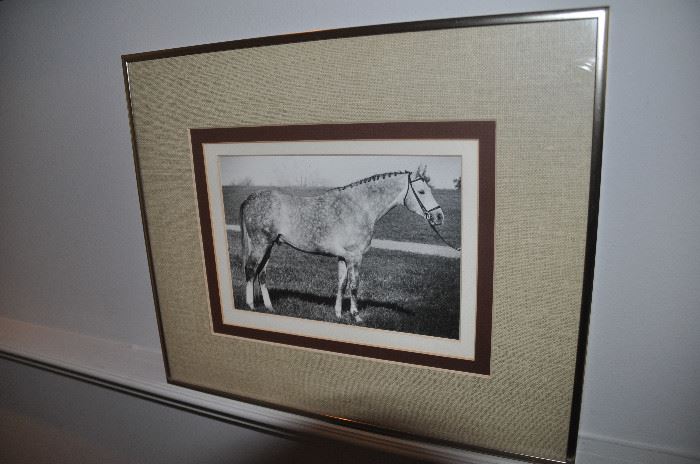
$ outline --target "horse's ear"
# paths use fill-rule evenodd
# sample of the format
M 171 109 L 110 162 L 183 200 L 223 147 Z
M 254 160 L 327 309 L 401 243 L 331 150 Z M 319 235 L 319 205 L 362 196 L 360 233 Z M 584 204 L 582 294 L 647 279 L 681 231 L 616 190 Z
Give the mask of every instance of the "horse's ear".
M 427 174 L 427 165 L 421 163 L 414 174 L 414 177 L 423 179 L 426 183 L 429 183 L 430 179 L 428 175 Z

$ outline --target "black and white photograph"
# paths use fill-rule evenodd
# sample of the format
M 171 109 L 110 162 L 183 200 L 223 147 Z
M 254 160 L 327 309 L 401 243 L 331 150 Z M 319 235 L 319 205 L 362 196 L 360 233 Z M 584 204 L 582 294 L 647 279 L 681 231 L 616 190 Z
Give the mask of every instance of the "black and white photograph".
M 224 324 L 234 325 L 321 338 L 358 341 L 368 345 L 415 350 L 421 352 L 446 352 L 466 359 L 474 355 L 476 240 L 478 148 L 475 142 L 423 141 L 329 141 L 313 142 L 205 144 L 204 149 Z
M 231 156 L 221 158 L 222 189 L 236 308 L 303 318 L 360 325 L 376 328 L 455 339 L 459 337 L 460 237 L 461 208 L 460 183 L 461 157 L 343 156 Z

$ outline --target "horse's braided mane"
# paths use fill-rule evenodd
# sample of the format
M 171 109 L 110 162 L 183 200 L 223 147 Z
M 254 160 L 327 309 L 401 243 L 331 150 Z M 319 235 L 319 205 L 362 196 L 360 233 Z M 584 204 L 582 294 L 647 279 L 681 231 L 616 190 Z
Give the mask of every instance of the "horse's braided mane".
M 375 181 L 389 177 L 393 177 L 398 175 L 409 174 L 412 172 L 406 170 L 404 171 L 400 171 L 388 172 L 374 175 L 358 180 L 346 185 L 330 189 L 330 191 L 339 190 L 343 190 L 357 186 L 366 183 Z

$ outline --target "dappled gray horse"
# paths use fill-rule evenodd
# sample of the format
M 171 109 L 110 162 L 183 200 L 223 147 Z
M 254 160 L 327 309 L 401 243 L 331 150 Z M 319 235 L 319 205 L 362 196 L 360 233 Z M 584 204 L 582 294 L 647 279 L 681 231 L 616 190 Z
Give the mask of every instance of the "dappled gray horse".
M 428 181 L 425 167 L 420 167 L 414 172 L 407 171 L 378 174 L 311 197 L 296 196 L 273 190 L 253 193 L 242 204 L 240 208 L 243 250 L 243 259 L 246 281 L 246 304 L 254 310 L 254 281 L 258 280 L 264 304 L 268 311 L 274 311 L 266 285 L 266 265 L 274 244 L 287 244 L 302 252 L 338 257 L 338 286 L 335 307 L 336 317 L 341 318 L 342 300 L 348 280 L 350 284 L 351 304 L 351 314 L 357 322 L 361 322 L 357 308 L 357 295 L 359 283 L 359 270 L 363 256 L 370 246 L 376 221 L 394 207 L 402 204 L 411 211 L 426 218 L 433 225 L 442 224 L 444 216 L 442 210 L 433 197 Z

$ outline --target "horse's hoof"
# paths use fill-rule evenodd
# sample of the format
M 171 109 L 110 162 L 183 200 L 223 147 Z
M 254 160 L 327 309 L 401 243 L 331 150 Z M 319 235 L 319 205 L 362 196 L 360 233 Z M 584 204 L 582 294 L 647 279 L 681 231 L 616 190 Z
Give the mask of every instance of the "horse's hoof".
M 363 321 L 363 320 L 358 314 L 354 314 L 353 317 L 355 322 L 358 323 L 362 323 Z

